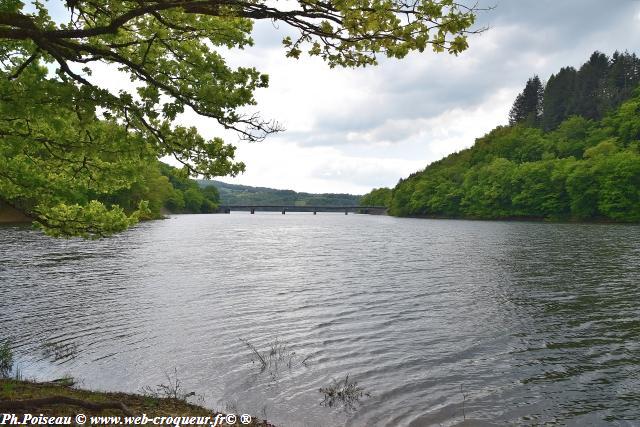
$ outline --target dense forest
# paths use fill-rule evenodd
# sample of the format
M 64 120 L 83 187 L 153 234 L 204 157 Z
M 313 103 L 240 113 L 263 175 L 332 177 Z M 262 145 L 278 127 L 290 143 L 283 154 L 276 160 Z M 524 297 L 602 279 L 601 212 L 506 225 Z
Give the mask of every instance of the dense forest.
M 317 194 L 301 192 L 297 192 L 290 190 L 280 190 L 269 188 L 230 184 L 214 180 L 199 180 L 198 182 L 205 190 L 211 188 L 217 188 L 220 195 L 220 204 L 227 205 L 285 205 L 308 206 L 357 206 L 361 196 L 348 194 L 335 194 L 331 193 L 321 194 Z
M 91 200 L 96 200 L 107 206 L 116 206 L 128 214 L 134 214 L 138 220 L 158 219 L 169 213 L 211 213 L 216 212 L 220 203 L 220 195 L 215 187 L 201 187 L 195 179 L 189 179 L 187 169 L 179 169 L 158 161 L 141 162 L 138 178 L 134 180 L 129 188 L 123 189 L 105 194 L 98 194 L 89 190 L 79 191 L 74 192 L 75 201 L 84 202 Z M 12 208 L 18 208 L 18 213 L 24 206 L 14 204 L 4 204 L 0 199 L 0 214 L 19 221 L 28 218 L 17 215 Z
M 99 197 L 104 204 L 115 204 L 130 212 L 137 210 L 140 203 L 144 201 L 147 205 L 146 219 L 160 218 L 163 213 L 211 213 L 217 210 L 219 203 L 219 193 L 215 187 L 200 187 L 197 181 L 189 178 L 186 170 L 176 168 L 158 161 L 146 165 L 142 179 L 135 181 L 131 187 L 110 195 Z
M 524 90 L 517 98 L 510 113 L 510 125 L 498 127 L 475 142 L 473 147 L 453 154 L 400 181 L 390 194 L 379 188 L 362 199 L 386 200 L 392 214 L 404 216 L 458 217 L 496 219 L 501 218 L 522 218 L 564 220 L 640 221 L 640 68 L 640 62 L 635 55 L 615 53 L 611 58 L 597 51 L 579 70 L 569 67 L 550 77 L 545 86 L 536 75 L 528 81 Z
M 392 198 L 392 190 L 388 188 L 377 188 L 361 197 L 360 202 L 360 206 L 389 206 L 391 202 Z

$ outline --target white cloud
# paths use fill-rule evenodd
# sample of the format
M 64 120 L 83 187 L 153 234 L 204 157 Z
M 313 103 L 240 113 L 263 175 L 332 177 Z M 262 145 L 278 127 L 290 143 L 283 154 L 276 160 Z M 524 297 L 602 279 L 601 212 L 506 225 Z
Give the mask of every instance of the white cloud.
M 239 147 L 238 157 L 249 165 L 246 173 L 234 179 L 224 178 L 223 181 L 242 184 L 312 192 L 357 193 L 361 194 L 367 192 L 374 186 L 388 185 L 397 181 L 398 177 L 420 167 L 422 162 L 403 159 L 385 159 L 346 155 L 333 147 L 303 147 L 279 138 L 274 138 L 267 142 Z
M 497 125 L 506 123 L 509 107 L 529 76 L 537 74 L 544 79 L 566 65 L 580 66 L 596 48 L 609 54 L 616 50 L 632 50 L 640 44 L 640 13 L 632 2 L 621 2 L 614 8 L 598 0 L 502 0 L 497 9 L 480 15 L 481 25 L 490 25 L 489 31 L 471 38 L 469 50 L 458 57 L 435 53 L 413 54 L 402 60 L 382 60 L 380 66 L 363 69 L 331 69 L 319 59 L 304 57 L 297 61 L 285 58 L 280 39 L 290 30 L 283 26 L 278 29 L 269 22 L 257 22 L 254 32 L 255 46 L 241 51 L 223 51 L 231 66 L 252 66 L 270 75 L 270 88 L 257 91 L 258 109 L 264 118 L 279 120 L 288 130 L 259 144 L 238 143 L 237 158 L 247 163 L 247 172 L 240 177 L 224 181 L 305 191 L 364 193 L 377 186 L 393 186 L 399 179 L 451 153 L 470 146 L 479 137 Z M 196 126 L 205 137 L 224 136 L 228 142 L 237 143 L 237 136 L 223 130 L 213 121 L 186 112 L 180 120 L 183 124 Z M 94 77 L 108 79 L 110 74 L 100 68 Z M 495 0 L 482 0 L 480 6 L 494 5 Z
M 413 120 L 388 121 L 373 129 L 352 135 L 353 143 L 342 146 L 301 146 L 288 140 L 287 136 L 275 137 L 263 143 L 239 146 L 238 158 L 248 163 L 248 172 L 235 179 L 224 179 L 224 181 L 249 185 L 266 186 L 314 192 L 340 192 L 363 193 L 374 187 L 393 186 L 399 179 L 450 153 L 469 147 L 476 137 L 485 133 L 497 124 L 506 120 L 496 121 L 495 117 L 505 117 L 514 93 L 504 90 L 498 92 L 484 103 L 472 109 L 457 109 L 445 112 L 436 117 Z M 383 144 L 380 134 L 403 134 L 403 139 L 392 144 Z
M 267 116 L 282 120 L 288 131 L 259 145 L 240 145 L 239 158 L 247 163 L 248 173 L 233 181 L 253 185 L 264 185 L 308 191 L 362 192 L 381 185 L 392 186 L 401 178 L 448 154 L 470 146 L 475 140 L 497 125 L 505 124 L 512 101 L 530 76 L 538 73 L 544 80 L 565 65 L 580 66 L 596 48 L 610 54 L 615 50 L 633 49 L 640 41 L 640 31 L 634 18 L 637 10 L 633 4 L 622 2 L 616 10 L 597 0 L 575 0 L 558 3 L 554 0 L 504 1 L 499 2 L 498 8 L 481 16 L 481 25 L 490 25 L 489 31 L 471 38 L 471 49 L 458 57 L 430 53 L 411 55 L 403 60 L 384 60 L 379 67 L 353 70 L 330 69 L 319 60 L 306 58 L 296 61 L 286 59 L 267 25 L 257 25 L 255 48 L 231 57 L 235 63 L 254 66 L 270 75 L 271 87 L 258 94 L 259 108 Z

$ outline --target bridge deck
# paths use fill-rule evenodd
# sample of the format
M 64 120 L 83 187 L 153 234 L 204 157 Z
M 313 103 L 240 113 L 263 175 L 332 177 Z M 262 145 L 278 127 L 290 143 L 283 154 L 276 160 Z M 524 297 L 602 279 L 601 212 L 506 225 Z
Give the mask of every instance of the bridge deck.
M 229 213 L 233 210 L 238 211 L 249 211 L 254 214 L 256 210 L 269 211 L 280 211 L 284 214 L 286 211 L 295 212 L 339 212 L 343 211 L 346 213 L 351 212 L 374 213 L 383 213 L 388 209 L 383 206 L 307 206 L 285 205 L 222 205 L 218 208 L 220 212 Z
M 330 206 L 292 205 L 221 205 L 220 208 L 237 209 L 284 209 L 318 209 L 316 210 L 325 209 L 333 209 L 337 210 L 352 209 L 382 209 L 386 210 L 387 208 L 383 206 Z

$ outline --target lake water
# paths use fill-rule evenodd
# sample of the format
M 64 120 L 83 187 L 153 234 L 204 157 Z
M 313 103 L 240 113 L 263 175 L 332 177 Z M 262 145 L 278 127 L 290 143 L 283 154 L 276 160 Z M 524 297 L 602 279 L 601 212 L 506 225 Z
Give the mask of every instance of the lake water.
M 185 391 L 196 391 L 210 408 L 255 414 L 281 426 L 420 426 L 540 424 L 585 425 L 639 425 L 640 415 L 640 226 L 592 225 L 400 219 L 380 216 L 325 214 L 234 213 L 230 215 L 176 216 L 164 221 L 147 222 L 117 237 L 98 241 L 53 240 L 25 227 L 0 227 L 0 336 L 11 336 L 20 367 L 26 376 L 49 380 L 68 374 L 81 379 L 83 387 L 104 390 L 138 391 L 143 387 L 168 382 L 164 375 L 177 373 Z M 354 409 L 323 406 L 320 389 L 347 377 L 368 393 Z M 265 352 L 277 338 L 282 345 L 277 357 L 262 371 L 246 342 Z

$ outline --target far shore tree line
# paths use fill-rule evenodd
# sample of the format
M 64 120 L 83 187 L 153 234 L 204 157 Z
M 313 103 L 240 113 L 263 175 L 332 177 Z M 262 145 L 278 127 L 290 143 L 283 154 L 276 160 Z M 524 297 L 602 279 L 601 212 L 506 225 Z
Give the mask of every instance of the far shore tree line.
M 140 219 L 156 219 L 162 217 L 164 213 L 211 213 L 216 211 L 220 202 L 219 192 L 215 186 L 201 187 L 196 180 L 190 179 L 188 170 L 174 167 L 161 162 L 155 161 L 145 166 L 142 176 L 129 187 L 108 195 L 97 196 L 98 199 L 106 204 L 119 206 L 129 213 L 136 211 L 141 202 L 146 202 L 148 210 L 146 216 Z
M 556 129 L 561 123 L 572 116 L 578 116 L 593 120 L 600 120 L 632 96 L 640 81 L 640 60 L 635 54 L 615 52 L 611 58 L 600 52 L 594 52 L 588 61 L 577 70 L 573 67 L 564 67 L 556 74 L 551 75 L 545 86 L 537 75 L 529 79 L 523 91 L 518 95 L 510 112 L 509 119 L 510 125 L 521 124 L 549 131 Z
M 634 54 L 614 54 L 612 59 L 597 51 L 580 69 L 564 68 L 543 86 L 538 76 L 529 80 L 524 90 L 517 98 L 511 111 L 509 126 L 500 126 L 476 141 L 473 147 L 450 155 L 403 179 L 392 189 L 377 189 L 362 198 L 363 202 L 384 202 L 392 215 L 490 219 L 525 218 L 537 219 L 636 222 L 640 220 L 640 62 Z

